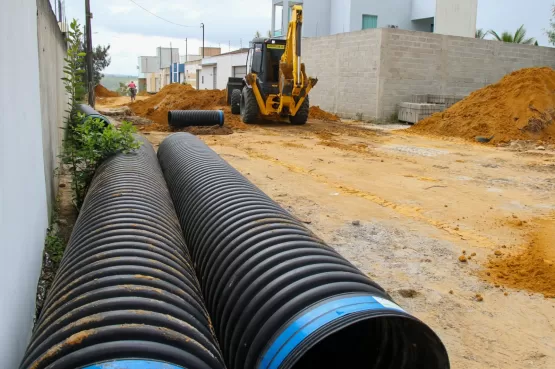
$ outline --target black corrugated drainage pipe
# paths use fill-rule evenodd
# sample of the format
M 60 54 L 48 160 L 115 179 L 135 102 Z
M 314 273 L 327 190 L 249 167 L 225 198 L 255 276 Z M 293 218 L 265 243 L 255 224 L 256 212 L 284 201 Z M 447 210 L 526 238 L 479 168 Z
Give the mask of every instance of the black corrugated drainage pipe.
M 449 369 L 448 355 L 441 341 L 430 328 L 395 304 L 387 293 L 246 179 L 197 138 L 189 134 L 179 133 L 169 137 L 160 146 L 158 156 L 174 202 L 214 326 L 229 369 L 337 369 L 380 368 L 395 369 Z
M 224 125 L 224 112 L 220 110 L 202 111 L 204 110 L 174 110 L 168 112 L 168 125 L 175 128 L 180 128 L 196 126 L 212 126 L 219 125 L 220 127 Z
M 77 106 L 77 110 L 83 114 L 84 114 L 84 117 L 82 121 L 83 122 L 87 119 L 99 119 L 104 122 L 105 126 L 111 124 L 111 121 L 105 116 L 99 113 L 91 107 L 85 104 L 81 104 Z
M 167 187 L 152 146 L 142 138 L 143 146 L 134 153 L 117 155 L 109 159 L 99 168 L 91 185 L 69 243 L 20 368 L 25 369 L 72 369 L 81 368 L 94 369 L 107 368 L 130 369 L 223 369 L 224 365 L 200 290 Z

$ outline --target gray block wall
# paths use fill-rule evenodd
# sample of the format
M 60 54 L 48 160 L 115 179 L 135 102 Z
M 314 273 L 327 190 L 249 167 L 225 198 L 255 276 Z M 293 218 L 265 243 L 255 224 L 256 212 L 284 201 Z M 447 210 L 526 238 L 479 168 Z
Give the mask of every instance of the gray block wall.
M 376 29 L 317 38 L 303 39 L 303 56 L 309 75 L 317 77 L 321 80 L 311 94 L 311 103 L 346 118 L 351 118 L 361 112 L 365 118 L 385 118 L 396 112 L 399 102 L 410 102 L 413 95 L 431 94 L 438 95 L 466 95 L 489 84 L 497 82 L 508 73 L 526 67 L 555 66 L 555 49 L 551 48 L 503 43 L 496 41 L 450 36 L 394 29 Z
M 303 43 L 303 58 L 308 75 L 319 78 L 318 84 L 310 94 L 311 105 L 318 105 L 326 110 L 334 112 L 345 118 L 354 118 L 357 113 L 361 113 L 366 117 L 375 117 L 377 113 L 379 61 L 379 52 L 381 36 L 381 30 L 376 29 L 365 31 L 340 34 L 323 37 L 305 39 Z

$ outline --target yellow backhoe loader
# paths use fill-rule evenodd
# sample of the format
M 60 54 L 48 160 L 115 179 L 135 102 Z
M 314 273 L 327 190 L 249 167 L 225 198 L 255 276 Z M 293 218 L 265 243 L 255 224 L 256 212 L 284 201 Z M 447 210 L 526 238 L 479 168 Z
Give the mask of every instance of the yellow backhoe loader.
M 292 19 L 289 25 L 286 39 L 276 38 L 255 38 L 251 43 L 247 59 L 247 75 L 243 78 L 230 78 L 227 88 L 228 96 L 228 101 L 231 105 L 232 114 L 240 114 L 244 123 L 254 123 L 260 116 L 265 117 L 276 115 L 282 117 L 289 117 L 291 123 L 301 125 L 306 123 L 309 115 L 309 92 L 316 84 L 318 79 L 307 77 L 304 63 L 301 62 L 301 44 L 303 16 L 302 6 L 297 5 L 292 8 Z

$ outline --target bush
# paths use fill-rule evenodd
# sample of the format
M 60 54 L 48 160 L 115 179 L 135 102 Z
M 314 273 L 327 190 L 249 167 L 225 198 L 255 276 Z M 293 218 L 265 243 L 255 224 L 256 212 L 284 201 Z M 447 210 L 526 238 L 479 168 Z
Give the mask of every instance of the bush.
M 76 208 L 80 209 L 96 170 L 103 161 L 109 157 L 121 152 L 126 153 L 141 146 L 132 135 L 137 131 L 130 123 L 125 122 L 118 128 L 111 125 L 105 127 L 104 122 L 98 119 L 84 119 L 84 115 L 78 113 L 77 106 L 84 98 L 86 89 L 81 77 L 86 73 L 83 69 L 85 53 L 80 51 L 81 41 L 83 33 L 78 22 L 73 20 L 70 26 L 67 39 L 68 47 L 63 81 L 67 92 L 69 96 L 68 113 L 63 151 L 61 156 L 62 164 L 68 166 L 72 179 L 73 201 Z
M 112 156 L 119 153 L 127 153 L 140 147 L 140 142 L 136 141 L 133 135 L 137 130 L 128 122 L 123 122 L 119 128 L 109 125 L 105 127 L 105 123 L 99 119 L 86 119 L 83 123 L 70 126 L 68 136 L 64 143 L 64 148 L 62 156 L 62 163 L 68 166 L 72 179 L 72 185 L 74 205 L 80 209 L 92 180 L 97 169 L 103 161 Z M 82 120 L 83 116 L 78 114 L 77 119 Z

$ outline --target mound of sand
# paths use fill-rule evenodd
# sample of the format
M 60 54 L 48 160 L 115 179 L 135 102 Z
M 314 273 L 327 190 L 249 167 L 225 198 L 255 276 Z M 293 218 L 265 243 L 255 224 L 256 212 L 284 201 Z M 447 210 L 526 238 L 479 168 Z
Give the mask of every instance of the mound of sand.
M 555 69 L 546 68 L 527 68 L 516 71 L 506 76 L 499 82 L 473 92 L 470 96 L 441 113 L 437 113 L 413 126 L 410 130 L 420 133 L 462 138 L 474 140 L 478 136 L 494 137 L 491 143 L 508 142 L 514 140 L 538 140 L 555 143 Z
M 230 109 L 226 105 L 226 92 L 218 90 L 196 90 L 189 85 L 176 84 L 172 84 L 165 87 L 155 95 L 145 100 L 135 102 L 129 105 L 134 114 L 151 120 L 156 123 L 144 129 L 150 131 L 169 131 L 168 120 L 168 112 L 172 110 L 223 110 L 225 115 L 225 123 L 227 127 L 238 129 L 245 129 L 246 125 L 242 123 L 239 116 L 232 115 Z
M 314 119 L 319 119 L 319 120 L 336 122 L 340 121 L 340 119 L 337 115 L 327 112 L 323 110 L 318 106 L 311 106 L 309 112 L 309 118 Z
M 487 274 L 486 278 L 494 282 L 495 284 L 518 289 L 523 289 L 543 294 L 546 297 L 555 299 L 555 218 L 536 221 L 536 229 L 532 232 L 530 244 L 521 251 L 512 255 L 504 249 L 491 259 L 488 264 Z
M 102 85 L 100 84 L 98 84 L 95 88 L 95 96 L 98 97 L 102 98 L 113 97 L 119 97 L 119 94 L 116 92 L 109 90 Z

